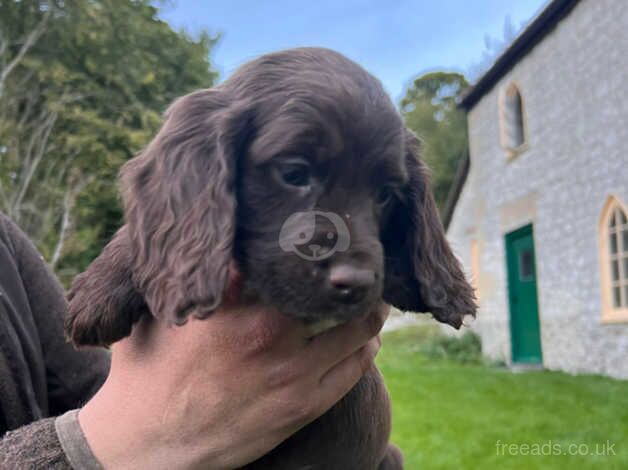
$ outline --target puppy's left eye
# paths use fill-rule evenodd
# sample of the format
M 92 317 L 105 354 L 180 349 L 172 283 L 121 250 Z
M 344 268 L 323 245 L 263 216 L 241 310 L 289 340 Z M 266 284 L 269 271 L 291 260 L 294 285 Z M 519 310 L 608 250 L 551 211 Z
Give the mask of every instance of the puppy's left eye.
M 395 195 L 396 189 L 390 186 L 382 186 L 377 193 L 375 199 L 376 204 L 382 207 L 387 205 L 391 202 Z
M 311 185 L 312 179 L 312 174 L 310 164 L 305 159 L 298 158 L 280 161 L 275 164 L 273 170 L 276 179 L 283 185 L 298 188 L 305 188 Z

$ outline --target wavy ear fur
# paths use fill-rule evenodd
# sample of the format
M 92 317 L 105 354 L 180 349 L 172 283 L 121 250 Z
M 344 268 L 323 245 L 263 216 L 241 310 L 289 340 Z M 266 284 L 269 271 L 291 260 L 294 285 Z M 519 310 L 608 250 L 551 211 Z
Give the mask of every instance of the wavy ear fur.
M 234 160 L 221 135 L 220 111 L 226 108 L 227 103 L 221 102 L 221 94 L 215 90 L 202 90 L 178 99 L 167 112 L 162 129 L 141 155 L 127 163 L 122 170 L 123 197 L 133 259 L 132 264 L 133 280 L 143 294 L 153 314 L 172 323 L 182 324 L 192 308 L 197 307 L 195 315 L 203 317 L 219 305 L 226 285 L 235 227 Z
M 125 226 L 120 229 L 98 257 L 92 262 L 86 271 L 76 277 L 68 294 L 69 306 L 65 321 L 66 336 L 76 345 L 106 346 L 130 334 L 132 326 L 141 316 L 149 312 L 143 298 L 136 290 L 131 278 L 130 263 L 131 262 L 127 227 Z
M 235 227 L 236 200 L 234 190 L 237 153 L 240 149 L 240 138 L 250 122 L 243 110 L 248 109 L 241 103 L 230 103 L 222 90 L 216 88 L 192 93 L 177 100 L 166 112 L 164 124 L 158 134 L 143 152 L 123 166 L 121 175 L 126 224 L 119 235 L 75 282 L 70 298 L 70 313 L 66 324 L 69 336 L 78 344 L 106 344 L 128 335 L 139 314 L 130 314 L 124 306 L 138 306 L 137 298 L 142 298 L 150 312 L 170 323 L 182 325 L 190 314 L 202 319 L 218 307 L 227 284 Z M 98 285 L 103 286 L 99 297 L 92 294 Z
M 387 231 L 382 235 L 386 253 L 386 278 L 384 296 L 386 301 L 403 310 L 418 312 L 431 312 L 437 320 L 459 328 L 465 315 L 475 315 L 476 307 L 473 289 L 465 278 L 461 265 L 448 244 L 429 185 L 429 170 L 419 158 L 419 140 L 409 129 L 406 133 L 406 162 L 409 178 L 404 203 L 395 213 Z

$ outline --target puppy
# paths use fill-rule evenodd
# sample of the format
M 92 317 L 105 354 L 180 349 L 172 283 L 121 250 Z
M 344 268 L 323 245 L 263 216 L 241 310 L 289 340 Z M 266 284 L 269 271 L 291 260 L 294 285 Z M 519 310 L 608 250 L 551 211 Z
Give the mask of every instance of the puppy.
M 146 149 L 122 168 L 122 185 L 126 222 L 100 256 L 72 284 L 66 331 L 76 345 L 106 345 L 125 337 L 140 316 L 151 314 L 175 326 L 184 323 L 188 317 L 205 318 L 220 305 L 228 280 L 229 266 L 234 260 L 243 276 L 242 301 L 268 304 L 309 324 L 313 334 L 372 310 L 382 300 L 403 310 L 432 313 L 437 320 L 460 328 L 464 315 L 476 313 L 473 292 L 446 240 L 429 187 L 427 169 L 418 157 L 418 140 L 406 127 L 378 80 L 355 63 L 333 51 L 316 48 L 301 48 L 265 55 L 245 65 L 221 85 L 179 98 L 166 112 L 164 125 Z M 339 404 L 246 469 L 402 469 L 401 454 L 387 443 L 390 430 L 389 400 L 378 372 L 373 368 Z

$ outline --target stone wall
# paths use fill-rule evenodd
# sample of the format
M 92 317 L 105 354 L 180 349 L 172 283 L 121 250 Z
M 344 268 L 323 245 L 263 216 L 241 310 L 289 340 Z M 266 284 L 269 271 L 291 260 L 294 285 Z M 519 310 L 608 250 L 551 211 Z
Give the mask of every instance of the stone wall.
M 510 339 L 506 276 L 504 234 L 533 222 L 536 256 L 539 312 L 544 367 L 576 373 L 599 373 L 628 379 L 628 323 L 606 324 L 601 322 L 600 268 L 598 254 L 598 220 L 607 197 L 612 194 L 628 204 L 628 16 L 625 2 L 616 0 L 583 0 L 469 112 L 469 130 L 471 167 L 448 230 L 448 237 L 465 265 L 469 268 L 471 239 L 477 240 L 480 258 L 478 278 L 481 311 L 472 326 L 482 337 L 485 355 L 510 362 Z M 510 160 L 500 144 L 499 95 L 511 83 L 517 84 L 523 98 L 527 149 Z

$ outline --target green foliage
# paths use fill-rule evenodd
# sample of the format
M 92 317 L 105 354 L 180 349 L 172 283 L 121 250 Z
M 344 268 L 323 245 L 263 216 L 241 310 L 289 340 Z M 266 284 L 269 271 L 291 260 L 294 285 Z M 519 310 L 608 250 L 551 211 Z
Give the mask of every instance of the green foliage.
M 401 111 L 407 126 L 415 132 L 422 140 L 422 158 L 432 170 L 432 188 L 438 206 L 442 211 L 459 162 L 467 148 L 467 130 L 465 113 L 456 107 L 461 94 L 469 85 L 463 75 L 456 73 L 434 72 L 423 75 L 415 80 L 400 103 Z
M 418 345 L 431 336 L 421 326 L 383 334 L 383 346 L 376 360 L 391 396 L 393 415 L 392 441 L 405 453 L 405 468 L 412 469 L 564 469 L 628 468 L 628 385 L 628 381 L 619 381 L 597 376 L 574 376 L 558 372 L 540 371 L 513 373 L 503 368 L 490 367 L 480 364 L 462 364 L 449 360 L 434 360 L 419 351 Z M 497 444 L 542 444 L 551 441 L 566 452 L 562 455 L 526 455 L 498 454 Z M 608 440 L 613 444 L 616 455 L 595 455 L 595 448 Z M 568 455 L 571 444 L 587 446 L 593 455 Z
M 116 179 L 120 166 L 143 147 L 159 127 L 162 112 L 173 99 L 192 90 L 212 86 L 218 77 L 210 62 L 209 55 L 218 38 L 203 32 L 195 39 L 183 32 L 176 32 L 157 17 L 158 8 L 146 0 L 75 0 L 52 2 L 28 0 L 0 2 L 0 39 L 12 45 L 0 59 L 0 67 L 15 56 L 31 31 L 44 20 L 43 33 L 22 59 L 0 90 L 0 178 L 0 208 L 16 220 L 36 242 L 47 259 L 55 258 L 54 251 L 61 246 L 62 256 L 54 263 L 65 279 L 83 269 L 122 223 L 122 215 L 117 194 Z M 67 229 L 64 233 L 64 215 L 69 212 Z M 34 151 L 24 144 L 34 142 Z
M 398 344 L 403 346 L 405 353 L 418 354 L 426 358 L 437 360 L 448 360 L 463 364 L 479 364 L 483 362 L 480 337 L 472 331 L 466 331 L 462 336 L 451 336 L 443 334 L 439 325 L 435 322 L 427 322 L 407 328 L 400 329 L 390 333 Z
M 459 337 L 441 335 L 433 336 L 425 345 L 423 351 L 428 357 L 436 359 L 449 359 L 464 364 L 478 364 L 482 362 L 481 340 L 479 336 L 472 331 L 468 331 Z

